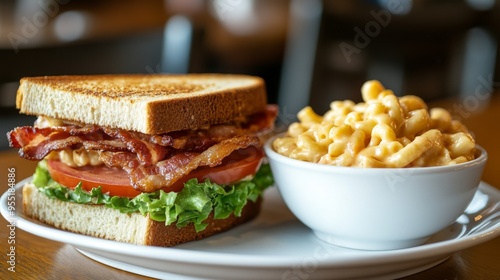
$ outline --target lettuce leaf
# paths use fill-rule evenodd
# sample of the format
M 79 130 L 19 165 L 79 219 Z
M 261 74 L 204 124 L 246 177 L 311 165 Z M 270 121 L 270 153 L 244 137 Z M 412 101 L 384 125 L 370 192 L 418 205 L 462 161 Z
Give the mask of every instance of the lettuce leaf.
M 102 193 L 102 187 L 94 188 L 89 192 L 82 189 L 80 183 L 73 190 L 60 185 L 51 178 L 45 161 L 40 161 L 34 173 L 32 182 L 39 190 L 49 197 L 63 201 L 84 204 L 97 204 L 112 208 L 124 213 L 131 213 L 138 212 L 144 215 L 148 215 L 152 220 L 163 222 L 167 225 L 175 223 L 180 228 L 193 223 L 197 232 L 204 230 L 207 225 L 204 221 L 213 210 L 215 219 L 224 219 L 231 215 L 240 216 L 243 208 L 249 200 L 255 202 L 265 189 L 274 183 L 269 164 L 263 164 L 252 180 L 238 182 L 232 185 L 219 185 L 208 180 L 202 182 L 192 179 L 186 182 L 183 189 L 179 192 L 166 192 L 162 190 L 151 193 L 143 193 L 133 198 L 114 196 Z

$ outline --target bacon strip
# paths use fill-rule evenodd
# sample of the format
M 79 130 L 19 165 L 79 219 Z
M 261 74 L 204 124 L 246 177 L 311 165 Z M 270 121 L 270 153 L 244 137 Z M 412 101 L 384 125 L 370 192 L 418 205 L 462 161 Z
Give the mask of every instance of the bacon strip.
M 18 127 L 11 131 L 7 135 L 11 147 L 18 148 L 21 157 L 33 160 L 41 160 L 51 152 L 67 149 L 78 149 L 82 147 L 87 150 L 95 150 L 99 152 L 100 158 L 108 167 L 120 167 L 128 173 L 132 184 L 136 189 L 145 192 L 151 192 L 168 186 L 174 183 L 183 176 L 201 166 L 216 166 L 221 164 L 223 159 L 236 150 L 259 145 L 259 138 L 255 135 L 260 132 L 272 129 L 277 112 L 276 107 L 270 107 L 264 112 L 256 114 L 248 118 L 247 122 L 242 123 L 214 125 L 203 129 L 179 131 L 158 135 L 151 135 L 119 129 L 105 128 L 92 125 L 80 126 L 74 124 L 54 127 Z
M 10 131 L 7 135 L 11 147 L 20 148 L 19 153 L 22 158 L 33 160 L 40 160 L 53 151 L 58 151 L 70 148 L 77 149 L 82 146 L 88 150 L 103 150 L 115 152 L 120 151 L 129 151 L 135 153 L 142 163 L 152 164 L 157 162 L 168 154 L 168 149 L 158 144 L 152 143 L 134 137 L 125 130 L 117 129 L 100 128 L 93 126 L 86 126 L 82 127 L 74 126 L 44 127 L 45 128 L 22 126 Z
M 153 192 L 163 187 L 170 186 L 185 175 L 199 167 L 204 166 L 208 166 L 213 167 L 221 164 L 223 159 L 236 150 L 259 144 L 259 138 L 252 136 L 240 136 L 224 140 L 219 143 L 212 146 L 201 153 L 186 152 L 177 154 L 154 165 L 141 165 L 131 152 L 121 152 L 117 153 L 109 152 L 102 152 L 100 155 L 101 160 L 108 166 L 113 167 L 119 167 L 123 169 L 128 173 L 134 188 L 143 192 Z
M 243 149 L 252 145 L 258 145 L 260 140 L 256 137 L 246 136 L 242 136 L 238 137 L 235 137 L 225 140 L 209 148 L 185 164 L 181 161 L 176 161 L 171 159 L 157 163 L 159 169 L 158 175 L 150 175 L 142 179 L 137 181 L 137 189 L 147 192 L 148 190 L 155 189 L 158 185 L 168 186 L 174 183 L 180 178 L 201 166 L 208 166 L 213 167 L 221 164 L 223 159 L 231 154 L 235 150 Z M 176 166 L 176 169 L 171 167 Z
M 69 148 L 76 149 L 82 146 L 90 150 L 122 151 L 126 150 L 136 153 L 142 163 L 153 164 L 169 154 L 169 150 L 163 147 L 200 152 L 223 140 L 240 135 L 252 135 L 272 129 L 277 112 L 277 107 L 269 105 L 266 111 L 252 115 L 247 122 L 240 125 L 234 124 L 224 124 L 211 126 L 206 129 L 194 130 L 188 130 L 159 135 L 151 135 L 119 129 L 104 128 L 92 125 L 82 127 L 74 125 L 51 127 L 32 127 L 28 126 L 18 127 L 11 131 L 7 135 L 11 147 L 20 149 L 19 153 L 22 158 L 33 160 L 41 160 L 52 151 L 59 151 Z
M 118 139 L 124 142 L 127 146 L 127 150 L 131 152 L 136 154 L 140 162 L 148 165 L 156 163 L 167 155 L 168 150 L 159 145 L 154 143 L 150 143 L 144 140 L 139 139 L 138 137 L 134 137 L 134 135 L 139 133 L 132 133 L 125 130 L 104 128 L 103 131 L 109 136 L 113 138 Z

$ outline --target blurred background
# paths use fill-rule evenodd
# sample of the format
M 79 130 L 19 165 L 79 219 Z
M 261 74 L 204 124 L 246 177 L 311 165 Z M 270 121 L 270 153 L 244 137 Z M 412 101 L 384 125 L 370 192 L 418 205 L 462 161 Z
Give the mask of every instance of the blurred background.
M 280 104 L 280 123 L 287 124 L 294 120 L 297 111 L 309 103 L 319 113 L 324 113 L 333 99 L 350 99 L 360 101 L 360 86 L 368 79 L 377 79 L 398 94 L 416 94 L 431 102 L 448 98 L 472 98 L 481 103 L 487 102 L 500 82 L 497 44 L 500 37 L 500 4 L 494 0 L 373 0 L 337 1 L 301 0 L 145 0 L 141 1 L 119 0 L 1 0 L 0 5 L 0 131 L 2 135 L 16 125 L 31 124 L 35 118 L 27 116 L 19 116 L 15 107 L 15 95 L 20 77 L 44 75 L 116 73 L 179 73 L 200 72 L 241 73 L 261 76 L 265 79 L 270 102 Z M 0 137 L 0 150 L 9 147 L 5 137 Z M 457 117 L 468 117 L 459 112 L 457 107 Z

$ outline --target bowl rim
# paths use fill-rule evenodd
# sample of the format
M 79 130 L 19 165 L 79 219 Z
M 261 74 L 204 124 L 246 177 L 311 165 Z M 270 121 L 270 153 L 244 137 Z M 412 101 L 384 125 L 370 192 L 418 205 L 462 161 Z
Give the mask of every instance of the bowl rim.
M 309 170 L 329 172 L 339 172 L 351 174 L 368 173 L 390 173 L 397 172 L 398 174 L 405 173 L 437 173 L 454 171 L 466 169 L 473 166 L 484 165 L 488 158 L 488 153 L 481 145 L 475 144 L 476 148 L 481 154 L 473 160 L 458 164 L 451 165 L 424 167 L 413 167 L 409 168 L 405 167 L 393 168 L 374 168 L 362 167 L 342 166 L 338 166 L 308 162 L 287 157 L 276 152 L 272 147 L 272 143 L 276 138 L 281 137 L 287 133 L 283 132 L 273 136 L 266 141 L 264 145 L 264 148 L 267 158 L 287 165 Z

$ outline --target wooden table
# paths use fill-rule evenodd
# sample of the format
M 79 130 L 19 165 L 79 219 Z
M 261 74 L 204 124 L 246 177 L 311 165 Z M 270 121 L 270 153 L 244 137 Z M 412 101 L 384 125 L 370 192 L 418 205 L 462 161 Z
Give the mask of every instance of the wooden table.
M 0 272 L 0 279 L 147 279 L 147 278 L 115 269 L 94 261 L 80 254 L 71 246 L 41 238 L 18 229 L 15 232 L 16 273 L 8 272 L 9 265 L 5 262 L 8 246 L 9 229 L 3 217 L 0 221 L 0 237 L 2 266 Z M 479 245 L 456 253 L 443 263 L 425 271 L 405 278 L 406 279 L 500 279 L 500 237 Z M 489 152 L 489 160 L 482 180 L 498 188 L 500 184 L 500 148 L 499 144 L 500 134 L 500 95 L 495 95 L 489 104 L 483 107 L 471 106 L 475 103 L 468 104 L 466 111 L 456 111 L 463 120 L 475 134 L 478 142 Z M 17 181 L 32 175 L 36 163 L 20 159 L 15 151 L 0 152 L 0 192 L 2 193 L 7 190 L 8 174 L 8 168 L 14 167 Z M 464 105 L 463 101 L 449 101 L 439 104 L 451 108 Z

